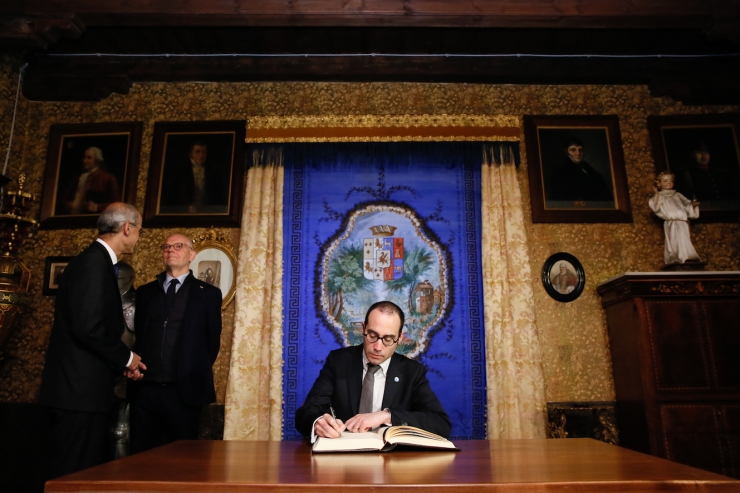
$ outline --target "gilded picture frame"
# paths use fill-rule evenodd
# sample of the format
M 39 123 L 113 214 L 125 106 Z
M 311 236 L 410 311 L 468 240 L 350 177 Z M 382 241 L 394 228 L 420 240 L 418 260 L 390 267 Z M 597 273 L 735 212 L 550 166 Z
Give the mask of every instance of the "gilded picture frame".
M 590 116 L 571 116 L 525 115 L 523 119 L 526 144 L 532 218 L 534 223 L 605 223 L 632 222 L 632 215 L 618 117 L 610 115 Z
M 691 200 L 699 201 L 699 218 L 691 221 L 702 222 L 737 222 L 740 217 L 740 113 L 719 114 L 648 116 L 648 124 L 656 172 L 669 171 L 675 175 L 675 189 Z
M 107 123 L 73 124 L 56 124 L 51 126 L 40 208 L 40 228 L 45 229 L 95 228 L 100 212 L 111 202 L 120 201 L 135 204 L 142 130 L 142 122 L 113 122 Z
M 222 308 L 226 307 L 235 298 L 236 284 L 236 258 L 231 247 L 226 241 L 210 231 L 194 242 L 194 249 L 197 254 L 190 267 L 195 277 L 220 289 L 222 293 Z
M 219 121 L 171 122 L 155 122 L 154 127 L 151 153 L 145 200 L 144 223 L 145 227 L 207 227 L 212 226 L 239 227 L 244 189 L 245 161 L 244 157 L 246 120 L 224 120 Z

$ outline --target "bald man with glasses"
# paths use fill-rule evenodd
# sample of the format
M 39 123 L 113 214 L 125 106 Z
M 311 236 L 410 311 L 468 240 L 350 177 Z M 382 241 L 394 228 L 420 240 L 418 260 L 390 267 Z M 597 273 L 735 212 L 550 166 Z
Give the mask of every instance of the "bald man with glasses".
M 191 239 L 181 234 L 173 234 L 160 246 L 165 271 L 156 276 L 156 280 L 137 289 L 136 296 L 135 327 L 136 339 L 134 350 L 150 358 L 143 378 L 131 386 L 128 393 L 131 401 L 131 452 L 136 453 L 178 440 L 197 439 L 202 408 L 216 400 L 212 368 L 218 354 L 222 327 L 221 312 L 222 293 L 219 289 L 196 278 L 189 266 L 196 256 Z
M 452 429 L 449 418 L 427 380 L 425 367 L 419 363 L 394 352 L 404 324 L 404 313 L 398 306 L 389 301 L 382 301 L 372 305 L 368 310 L 363 325 L 364 344 L 331 351 L 320 373 L 302 406 L 296 412 L 296 429 L 313 442 L 316 437 L 336 438 L 345 430 L 356 432 L 368 431 L 384 425 L 410 425 L 447 437 Z

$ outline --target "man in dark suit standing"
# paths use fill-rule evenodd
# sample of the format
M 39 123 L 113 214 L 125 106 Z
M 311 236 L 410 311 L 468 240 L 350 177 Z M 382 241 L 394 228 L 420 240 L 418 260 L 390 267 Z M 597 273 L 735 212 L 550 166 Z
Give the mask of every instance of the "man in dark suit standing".
M 220 290 L 196 278 L 189 267 L 196 255 L 191 240 L 182 234 L 172 234 L 161 247 L 165 271 L 158 275 L 157 279 L 137 289 L 135 319 L 136 342 L 133 349 L 143 355 L 148 367 L 144 378 L 129 387 L 131 404 L 131 452 L 136 453 L 181 439 L 197 439 L 202 408 L 216 400 L 212 367 L 218 354 L 222 327 L 221 314 L 222 295 Z
M 121 339 L 125 326 L 115 264 L 120 255 L 133 253 L 136 243 L 143 234 L 140 215 L 134 206 L 118 202 L 108 206 L 98 218 L 99 237 L 68 264 L 61 278 L 55 302 L 55 316 L 44 368 L 39 402 L 48 407 L 51 420 L 53 445 L 52 477 L 56 477 L 99 464 L 112 457 L 107 457 L 107 421 L 114 402 L 114 378 L 123 372 L 131 378 L 139 378 L 144 367 L 138 354 L 131 352 Z
M 364 345 L 338 349 L 330 352 L 322 369 L 304 403 L 296 412 L 296 429 L 313 442 L 317 436 L 336 439 L 345 429 L 354 432 L 363 432 L 385 425 L 410 425 L 447 437 L 451 430 L 450 420 L 432 389 L 426 377 L 426 370 L 421 364 L 394 352 L 402 331 L 404 320 L 403 311 L 392 302 L 382 301 L 370 306 L 363 325 Z M 335 417 L 330 414 L 333 408 Z

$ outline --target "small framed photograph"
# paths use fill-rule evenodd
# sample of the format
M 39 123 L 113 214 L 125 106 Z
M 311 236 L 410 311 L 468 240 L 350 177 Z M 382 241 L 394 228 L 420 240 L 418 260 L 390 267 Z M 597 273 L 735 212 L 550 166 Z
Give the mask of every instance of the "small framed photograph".
M 579 297 L 583 291 L 586 281 L 585 273 L 581 264 L 573 255 L 564 252 L 560 252 L 550 256 L 543 265 L 542 274 L 542 279 L 543 285 L 547 293 L 554 299 L 560 302 L 569 302 L 573 301 Z
M 619 125 L 617 116 L 540 116 L 524 115 L 524 124 L 533 223 L 598 223 L 631 222 L 632 218 Z
M 51 256 L 46 258 L 43 282 L 43 287 L 42 291 L 44 295 L 55 295 L 59 286 L 60 280 L 64 270 L 73 257 L 71 256 Z
M 209 239 L 202 243 L 196 243 L 195 248 L 196 256 L 191 264 L 191 268 L 195 277 L 206 283 L 214 286 L 220 289 L 222 293 L 222 308 L 227 306 L 234 298 L 236 286 L 236 259 L 229 246 L 215 240 Z
M 122 201 L 135 204 L 142 126 L 141 122 L 124 122 L 120 123 L 60 124 L 51 126 L 40 211 L 40 228 L 45 229 L 95 228 L 99 213 L 111 202 Z
M 740 131 L 740 114 L 736 113 L 720 114 L 657 116 L 648 117 L 648 123 L 656 172 L 669 171 L 675 175 L 675 189 L 689 199 L 700 202 L 698 222 L 737 222 L 740 215 L 740 148 L 738 139 Z
M 152 227 L 195 226 L 209 227 L 214 226 L 240 227 L 242 196 L 244 189 L 244 154 L 246 127 L 246 120 L 230 121 L 164 122 L 156 122 L 154 126 L 152 149 L 145 201 L 144 225 Z

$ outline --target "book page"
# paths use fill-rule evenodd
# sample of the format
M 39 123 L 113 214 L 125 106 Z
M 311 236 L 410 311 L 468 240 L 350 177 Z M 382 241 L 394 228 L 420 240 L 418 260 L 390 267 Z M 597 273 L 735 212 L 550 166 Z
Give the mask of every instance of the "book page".
M 354 433 L 349 431 L 344 431 L 339 438 L 328 438 L 318 437 L 313 446 L 313 452 L 345 451 L 378 450 L 382 449 L 384 445 L 384 441 L 381 435 L 377 432 Z
M 390 444 L 412 445 L 416 446 L 437 448 L 450 449 L 456 449 L 455 445 L 447 439 L 435 434 L 419 428 L 408 426 L 398 426 L 389 428 L 385 431 L 384 436 L 385 441 Z

